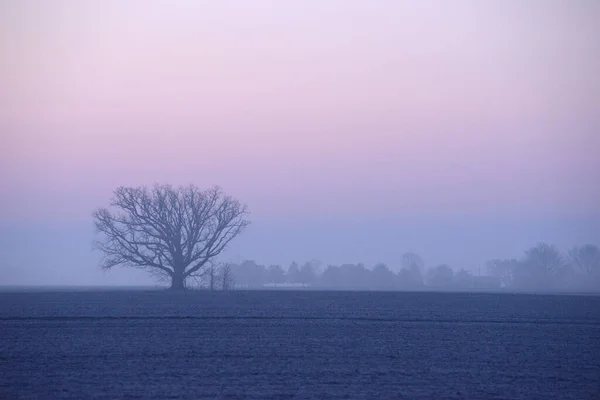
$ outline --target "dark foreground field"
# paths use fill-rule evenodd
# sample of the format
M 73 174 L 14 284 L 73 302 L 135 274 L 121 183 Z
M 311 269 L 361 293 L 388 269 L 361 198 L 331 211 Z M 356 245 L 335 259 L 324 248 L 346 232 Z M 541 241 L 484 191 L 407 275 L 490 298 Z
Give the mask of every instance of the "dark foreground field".
M 34 398 L 159 398 L 324 398 L 379 398 L 440 399 L 445 398 L 600 399 L 600 297 L 473 294 L 322 292 L 259 292 L 189 293 L 114 291 L 100 292 L 0 293 L 0 399 Z

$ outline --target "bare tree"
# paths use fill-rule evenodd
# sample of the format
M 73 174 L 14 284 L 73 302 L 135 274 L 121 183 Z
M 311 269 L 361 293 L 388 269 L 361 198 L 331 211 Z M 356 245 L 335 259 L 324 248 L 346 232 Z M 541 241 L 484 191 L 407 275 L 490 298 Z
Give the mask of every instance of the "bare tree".
M 402 255 L 401 264 L 402 268 L 409 270 L 414 269 L 418 270 L 422 274 L 425 270 L 425 264 L 422 258 L 417 254 L 413 252 L 407 252 Z
M 568 254 L 569 255 L 569 259 L 572 265 L 588 275 L 600 275 L 600 250 L 597 246 L 590 244 L 581 246 L 577 246 L 571 249 Z
M 144 187 L 121 187 L 115 190 L 111 206 L 115 211 L 104 208 L 97 209 L 93 215 L 97 232 L 101 237 L 94 245 L 103 253 L 102 268 L 109 269 L 118 266 L 146 269 L 171 280 L 171 289 L 180 290 L 185 288 L 187 278 L 204 274 L 209 262 L 221 253 L 233 239 L 241 233 L 250 222 L 246 219 L 248 212 L 246 206 L 229 196 L 225 195 L 219 187 L 201 191 L 193 185 L 175 188 L 169 185 L 156 185 L 151 189 Z
M 398 274 L 403 285 L 406 285 L 410 287 L 421 287 L 424 283 L 424 277 L 426 273 L 424 260 L 417 254 L 413 252 L 405 252 L 401 258 L 401 268 Z
M 204 275 L 208 280 L 208 287 L 210 291 L 214 291 L 215 290 L 218 279 L 218 265 L 214 263 L 211 263 L 208 267 Z
M 445 264 L 442 264 L 434 268 L 428 270 L 427 280 L 428 285 L 435 287 L 447 287 L 451 286 L 454 277 L 454 273 L 451 267 Z
M 566 265 L 564 257 L 555 246 L 544 243 L 540 243 L 525 252 L 525 257 L 519 262 L 517 267 L 513 271 L 513 278 L 516 285 L 523 288 L 541 288 L 545 289 L 550 288 L 560 283 L 559 275 L 564 274 Z
M 487 274 L 495 277 L 499 278 L 503 287 L 511 287 L 513 283 L 515 269 L 519 267 L 519 262 L 515 259 L 495 259 L 487 262 L 486 264 Z
M 214 274 L 215 268 L 215 264 L 214 260 L 209 260 L 204 267 L 193 273 L 189 274 L 186 280 L 185 285 L 186 287 L 190 287 L 193 285 L 199 288 L 210 288 L 211 282 L 211 278 Z
M 544 243 L 540 243 L 525 252 L 525 262 L 530 264 L 534 268 L 536 269 L 539 274 L 552 276 L 557 274 L 558 271 L 566 264 L 563 256 L 557 248 L 556 246 Z
M 229 263 L 226 263 L 221 266 L 220 276 L 221 280 L 221 289 L 225 291 L 234 289 L 233 288 L 234 282 L 234 278 L 231 266 Z
M 285 283 L 286 279 L 285 272 L 281 266 L 279 265 L 272 265 L 268 267 L 267 271 L 267 275 L 266 279 L 267 283 L 271 283 L 278 284 Z

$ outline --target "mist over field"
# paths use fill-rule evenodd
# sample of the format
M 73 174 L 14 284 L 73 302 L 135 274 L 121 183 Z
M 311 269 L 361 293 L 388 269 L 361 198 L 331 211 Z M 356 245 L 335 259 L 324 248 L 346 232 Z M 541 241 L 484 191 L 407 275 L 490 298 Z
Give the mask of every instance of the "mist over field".
M 561 252 L 561 275 L 550 266 L 553 281 L 520 285 L 545 290 L 579 290 L 584 286 L 594 287 L 567 254 L 573 247 L 600 243 L 600 119 L 600 49 L 597 23 L 600 7 L 594 2 L 458 2 L 283 2 L 260 0 L 249 4 L 238 2 L 181 1 L 176 7 L 165 1 L 94 2 L 62 1 L 40 4 L 29 1 L 3 1 L 0 8 L 0 161 L 0 285 L 153 286 L 158 282 L 146 272 L 128 268 L 99 269 L 101 253 L 91 251 L 95 236 L 92 212 L 108 205 L 116 187 L 160 184 L 195 185 L 202 189 L 218 185 L 249 208 L 251 224 L 215 260 L 249 268 L 236 268 L 237 286 L 246 287 L 276 283 L 284 279 L 267 275 L 271 265 L 279 265 L 287 275 L 290 264 L 319 260 L 318 277 L 331 266 L 363 265 L 370 270 L 385 263 L 387 276 L 365 280 L 360 287 L 375 288 L 383 278 L 395 289 L 412 285 L 402 282 L 403 254 L 411 251 L 424 259 L 420 280 L 427 283 L 441 265 L 467 280 L 490 273 L 490 260 L 524 260 L 526 251 L 543 242 Z M 284 282 L 346 287 L 359 277 L 302 282 L 291 272 Z
M 389 399 L 600 399 L 600 0 L 102 0 L 0 0 L 0 399 L 142 398 L 147 399 Z

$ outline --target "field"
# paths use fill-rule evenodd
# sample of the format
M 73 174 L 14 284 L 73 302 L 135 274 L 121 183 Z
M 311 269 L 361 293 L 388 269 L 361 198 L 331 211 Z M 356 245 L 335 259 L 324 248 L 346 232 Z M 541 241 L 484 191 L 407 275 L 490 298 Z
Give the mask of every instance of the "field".
M 325 398 L 378 398 L 587 399 L 600 398 L 600 297 L 588 296 L 504 294 L 269 291 L 203 292 L 123 291 L 42 292 L 0 293 L 0 398 L 159 398 Z

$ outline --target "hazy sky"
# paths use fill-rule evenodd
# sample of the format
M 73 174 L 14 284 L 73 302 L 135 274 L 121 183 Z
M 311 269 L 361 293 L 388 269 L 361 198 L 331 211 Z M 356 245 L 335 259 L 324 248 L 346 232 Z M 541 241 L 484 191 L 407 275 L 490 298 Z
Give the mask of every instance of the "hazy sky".
M 202 188 L 217 184 L 249 205 L 254 223 L 228 256 L 253 259 L 264 263 L 320 258 L 327 262 L 396 261 L 404 250 L 420 251 L 426 259 L 470 268 L 489 257 L 514 255 L 539 240 L 551 240 L 564 247 L 583 241 L 600 241 L 600 2 L 594 0 L 500 1 L 313 0 L 193 1 L 47 1 L 0 0 L 0 282 L 43 282 L 46 276 L 53 282 L 110 282 L 129 279 L 124 271 L 109 276 L 98 272 L 89 248 L 93 232 L 90 212 L 96 207 L 106 205 L 115 186 L 163 183 L 194 183 Z

